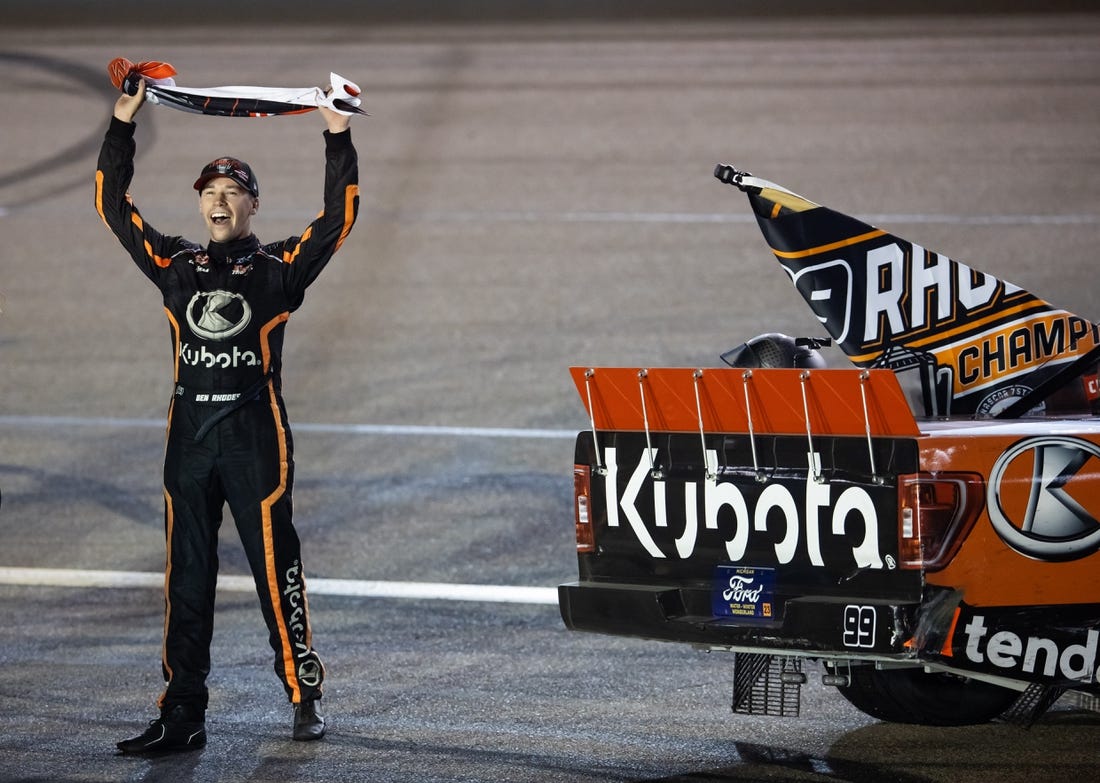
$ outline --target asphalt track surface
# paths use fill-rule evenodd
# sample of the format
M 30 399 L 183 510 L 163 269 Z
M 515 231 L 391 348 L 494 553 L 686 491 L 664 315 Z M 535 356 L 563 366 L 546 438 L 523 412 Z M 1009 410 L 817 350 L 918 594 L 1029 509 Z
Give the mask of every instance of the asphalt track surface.
M 711 178 L 715 163 L 728 162 L 1019 284 L 1094 321 L 1100 222 L 1100 16 L 1056 15 L 728 16 L 724 18 L 415 24 L 329 16 L 313 24 L 166 26 L 131 18 L 125 28 L 65 22 L 0 26 L 0 96 L 5 107 L 0 182 L 0 699 L 0 781 L 831 781 L 876 782 L 1092 780 L 1100 763 L 1100 715 L 1064 702 L 1028 731 L 1008 724 L 941 730 L 874 723 L 812 679 L 798 720 L 729 715 L 730 660 L 671 645 L 567 633 L 553 604 L 553 586 L 574 577 L 570 478 L 573 435 L 586 421 L 566 369 L 571 365 L 716 366 L 720 352 L 760 332 L 815 333 L 812 317 L 769 256 L 742 195 Z M 159 467 L 172 357 L 158 297 L 92 212 L 92 170 L 113 97 L 103 69 L 117 55 L 173 62 L 184 85 L 323 85 L 331 69 L 361 83 L 371 116 L 354 121 L 364 191 L 359 225 L 287 328 L 285 387 L 297 448 L 296 513 L 311 581 L 316 643 L 326 662 L 330 734 L 321 744 L 289 742 L 290 712 L 274 677 L 255 596 L 241 586 L 246 569 L 230 520 L 225 523 L 206 750 L 157 760 L 115 757 L 113 743 L 142 729 L 159 689 L 160 582 L 163 560 Z M 154 226 L 202 238 L 191 183 L 202 163 L 225 152 L 249 159 L 261 178 L 260 238 L 297 233 L 320 206 L 321 121 L 315 115 L 246 121 L 198 117 L 150 106 L 141 113 L 135 198 Z

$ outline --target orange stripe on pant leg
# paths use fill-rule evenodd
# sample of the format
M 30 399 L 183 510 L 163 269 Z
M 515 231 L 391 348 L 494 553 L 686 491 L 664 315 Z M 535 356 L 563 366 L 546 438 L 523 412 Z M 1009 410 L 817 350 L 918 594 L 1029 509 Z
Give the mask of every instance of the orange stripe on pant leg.
M 162 663 L 170 681 L 173 674 L 167 659 L 167 639 L 171 608 L 169 585 L 172 569 L 172 536 L 174 529 L 174 513 L 171 496 L 166 487 L 162 487 L 162 491 L 165 505 L 165 535 L 166 543 L 164 588 L 165 608 L 164 625 L 162 637 Z M 166 428 L 165 443 L 165 461 L 167 458 L 168 438 L 172 423 L 175 405 L 174 396 L 169 406 Z M 158 700 L 158 706 L 162 706 L 168 690 L 165 691 Z M 176 323 L 169 313 L 169 319 L 175 329 Z M 178 328 L 174 333 L 178 336 Z
M 169 587 L 172 570 L 172 538 L 174 527 L 174 516 L 171 496 L 165 488 L 163 492 L 165 507 L 165 521 L 166 551 L 164 589 L 165 609 L 162 642 L 162 662 L 170 683 L 173 673 L 168 661 L 167 649 L 168 645 L 168 633 L 171 610 L 171 603 Z M 158 706 L 163 707 L 167 693 L 167 689 L 158 700 Z
M 291 691 L 291 702 L 296 703 L 300 702 L 301 696 L 294 665 L 294 651 L 284 619 L 281 603 L 281 595 L 275 561 L 272 522 L 272 506 L 282 498 L 286 491 L 287 477 L 287 451 L 285 434 L 273 386 L 269 381 L 268 389 L 271 409 L 278 437 L 280 464 L 280 477 L 278 486 L 261 504 L 265 561 L 269 594 L 282 648 L 284 674 Z

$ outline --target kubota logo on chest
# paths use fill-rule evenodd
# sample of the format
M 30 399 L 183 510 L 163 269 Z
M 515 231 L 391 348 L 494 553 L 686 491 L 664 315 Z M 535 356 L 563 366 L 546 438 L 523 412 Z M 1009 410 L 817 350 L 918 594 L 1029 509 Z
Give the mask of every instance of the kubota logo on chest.
M 227 340 L 241 333 L 249 324 L 251 317 L 251 309 L 242 295 L 221 290 L 205 292 L 196 292 L 188 304 L 186 312 L 186 319 L 192 333 L 201 338 L 213 341 Z

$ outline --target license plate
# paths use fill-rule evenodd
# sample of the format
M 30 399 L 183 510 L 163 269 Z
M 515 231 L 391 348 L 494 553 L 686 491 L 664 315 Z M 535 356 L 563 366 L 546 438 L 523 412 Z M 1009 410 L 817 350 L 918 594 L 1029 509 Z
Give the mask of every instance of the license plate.
M 712 610 L 715 617 L 731 618 L 741 620 L 773 621 L 775 610 L 775 570 L 770 568 L 727 565 L 720 565 L 716 568 L 712 598 Z

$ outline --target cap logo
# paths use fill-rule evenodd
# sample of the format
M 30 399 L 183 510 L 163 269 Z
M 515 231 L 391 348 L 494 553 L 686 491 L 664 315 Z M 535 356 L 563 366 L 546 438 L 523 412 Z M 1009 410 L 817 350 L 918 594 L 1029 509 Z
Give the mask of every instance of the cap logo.
M 212 163 L 208 168 L 222 175 L 246 182 L 249 180 L 249 174 L 241 167 L 239 162 L 233 159 L 225 158 L 220 158 Z
M 195 183 L 195 190 L 201 190 L 209 180 L 220 176 L 230 178 L 246 189 L 256 197 L 258 193 L 258 183 L 249 166 L 238 159 L 229 157 L 221 157 L 204 166 L 199 178 Z

